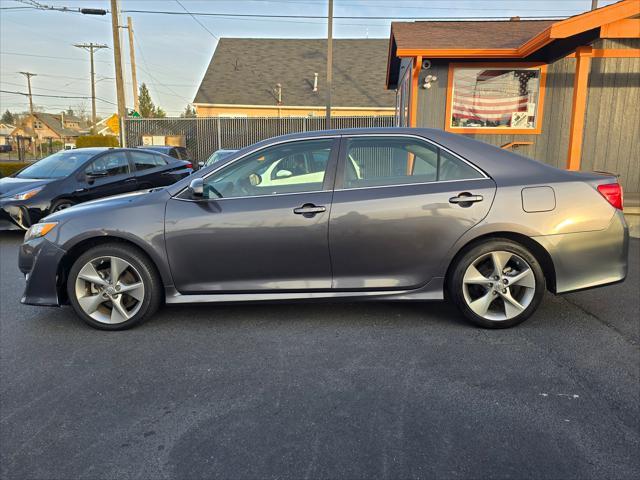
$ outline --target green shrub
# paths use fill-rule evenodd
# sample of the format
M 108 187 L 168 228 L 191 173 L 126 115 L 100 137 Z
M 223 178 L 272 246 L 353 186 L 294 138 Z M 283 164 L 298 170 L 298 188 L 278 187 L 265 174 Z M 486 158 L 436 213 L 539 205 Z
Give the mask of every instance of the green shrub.
M 28 163 L 20 162 L 4 162 L 0 161 L 0 178 L 8 176 L 29 165 Z
M 119 143 L 118 138 L 114 136 L 98 135 L 85 135 L 77 138 L 76 143 L 76 148 L 97 147 L 118 147 Z

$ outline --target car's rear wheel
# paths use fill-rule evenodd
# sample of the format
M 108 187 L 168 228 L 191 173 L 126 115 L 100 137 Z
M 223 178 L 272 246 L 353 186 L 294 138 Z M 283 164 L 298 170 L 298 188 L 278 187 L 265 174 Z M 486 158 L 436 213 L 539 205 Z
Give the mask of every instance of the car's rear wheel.
M 545 279 L 540 265 L 533 254 L 520 244 L 506 239 L 492 239 L 474 246 L 462 255 L 454 266 L 448 282 L 448 296 L 468 319 L 477 325 L 488 328 L 505 328 L 514 326 L 524 321 L 534 313 L 541 301 L 545 290 Z
M 148 318 L 156 311 L 161 302 L 161 286 L 154 267 L 144 254 L 130 246 L 117 244 L 104 244 L 90 249 L 76 259 L 68 273 L 67 288 L 70 301 L 75 311 L 86 323 L 95 328 L 106 330 L 120 330 L 130 328 Z

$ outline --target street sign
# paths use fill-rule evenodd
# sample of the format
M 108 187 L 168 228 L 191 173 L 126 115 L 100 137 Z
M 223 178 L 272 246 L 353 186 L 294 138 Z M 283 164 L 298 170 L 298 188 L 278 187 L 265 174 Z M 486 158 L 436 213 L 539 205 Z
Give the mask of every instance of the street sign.
M 112 116 L 107 119 L 105 123 L 111 130 L 113 132 L 117 135 L 119 135 L 120 131 L 120 124 L 119 117 L 117 114 L 113 114 Z

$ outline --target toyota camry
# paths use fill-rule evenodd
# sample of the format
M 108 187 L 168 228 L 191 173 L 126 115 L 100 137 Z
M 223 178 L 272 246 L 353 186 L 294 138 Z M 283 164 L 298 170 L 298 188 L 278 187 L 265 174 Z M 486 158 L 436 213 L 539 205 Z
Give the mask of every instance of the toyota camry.
M 27 280 L 22 303 L 52 306 L 69 304 L 88 325 L 109 331 L 131 327 L 152 316 L 162 304 L 328 299 L 421 301 L 450 299 L 467 319 L 481 327 L 502 328 L 517 325 L 535 313 L 546 290 L 559 294 L 623 281 L 627 271 L 628 231 L 622 212 L 622 190 L 613 174 L 564 171 L 463 136 L 427 129 L 353 129 L 295 134 L 267 140 L 246 148 L 170 186 L 85 203 L 56 212 L 30 227 L 20 251 L 19 265 Z

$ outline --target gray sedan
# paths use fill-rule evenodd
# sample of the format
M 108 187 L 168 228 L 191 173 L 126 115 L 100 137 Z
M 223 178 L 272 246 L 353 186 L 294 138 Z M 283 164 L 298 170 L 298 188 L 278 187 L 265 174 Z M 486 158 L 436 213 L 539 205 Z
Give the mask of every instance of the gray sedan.
M 623 281 L 627 272 L 628 232 L 622 212 L 622 191 L 614 175 L 564 171 L 465 137 L 427 129 L 357 129 L 304 133 L 275 138 L 247 147 L 171 186 L 119 196 L 75 206 L 51 215 L 29 229 L 21 248 L 19 264 L 27 279 L 22 303 L 55 306 L 69 303 L 86 324 L 106 330 L 126 329 L 150 317 L 164 303 L 272 301 L 335 299 L 420 301 L 450 299 L 467 319 L 481 327 L 502 328 L 517 325 L 533 314 L 547 289 L 557 294 Z

